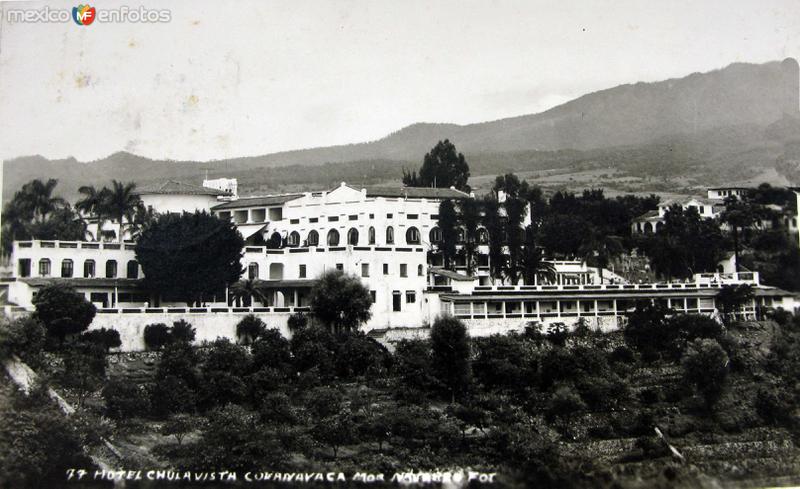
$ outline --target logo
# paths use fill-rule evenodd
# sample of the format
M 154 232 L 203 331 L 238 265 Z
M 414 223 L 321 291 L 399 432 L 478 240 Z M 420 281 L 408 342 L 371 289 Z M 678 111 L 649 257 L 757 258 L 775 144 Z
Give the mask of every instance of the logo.
M 80 5 L 72 8 L 72 17 L 75 22 L 79 25 L 87 26 L 93 23 L 96 17 L 96 10 L 94 7 L 90 7 L 87 3 L 87 5 Z

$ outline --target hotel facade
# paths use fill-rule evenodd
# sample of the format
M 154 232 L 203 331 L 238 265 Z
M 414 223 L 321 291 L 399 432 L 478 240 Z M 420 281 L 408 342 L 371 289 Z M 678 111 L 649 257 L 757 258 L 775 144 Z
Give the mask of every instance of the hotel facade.
M 135 243 L 103 241 L 15 241 L 12 255 L 13 273 L 0 284 L 11 306 L 6 306 L 7 312 L 21 315 L 33 310 L 33 297 L 44 285 L 60 282 L 71 284 L 99 309 L 92 326 L 119 329 L 125 350 L 143 349 L 143 328 L 147 324 L 185 319 L 197 327 L 198 341 L 224 336 L 235 337 L 235 325 L 244 315 L 255 314 L 288 335 L 286 322 L 292 313 L 310 311 L 309 293 L 319 275 L 333 268 L 359 277 L 373 297 L 372 317 L 362 328 L 387 341 L 424 334 L 438 315 L 449 314 L 463 319 L 474 336 L 523 330 L 526 326 L 562 323 L 570 327 L 579 321 L 604 330 L 618 328 L 639 300 L 655 300 L 678 311 L 717 314 L 715 296 L 724 284 L 752 284 L 757 292 L 754 301 L 741 311 L 742 317 L 755 317 L 769 307 L 795 310 L 795 295 L 760 283 L 758 272 L 698 274 L 690 282 L 674 283 L 632 284 L 607 270 L 603 282 L 598 271 L 579 261 L 554 261 L 556 281 L 544 284 L 512 284 L 490 278 L 485 229 L 479 231 L 479 259 L 476 272 L 468 277 L 463 263 L 456 263 L 455 270 L 444 270 L 436 246 L 442 235 L 437 225 L 439 205 L 444 198 L 456 201 L 475 197 L 454 189 L 376 187 L 358 188 L 344 184 L 327 191 L 235 198 L 227 191 L 171 182 L 139 190 L 143 202 L 158 212 L 206 211 L 233 222 L 246 241 L 242 256 L 243 280 L 257 280 L 268 292 L 266 301 L 244 304 L 227 291 L 201 307 L 165 301 L 142 288 L 142 270 L 135 258 Z

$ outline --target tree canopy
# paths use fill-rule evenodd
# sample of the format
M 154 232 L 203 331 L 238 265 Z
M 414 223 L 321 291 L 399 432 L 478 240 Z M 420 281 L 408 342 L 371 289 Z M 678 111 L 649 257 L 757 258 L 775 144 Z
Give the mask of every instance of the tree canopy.
M 136 257 L 145 275 L 144 282 L 146 288 L 167 298 L 193 302 L 202 302 L 222 293 L 226 287 L 238 280 L 243 270 L 240 263 L 244 241 L 233 223 L 204 212 L 197 213 L 169 214 L 161 215 L 144 231 L 135 248 Z
M 63 341 L 66 336 L 79 333 L 87 329 L 91 323 L 96 313 L 96 307 L 73 288 L 64 284 L 54 284 L 43 287 L 33 300 L 36 311 L 36 316 L 44 325 L 49 333 Z
M 363 285 L 358 277 L 346 274 L 337 270 L 332 270 L 321 275 L 312 289 L 310 295 L 310 302 L 314 316 L 333 331 L 338 332 L 356 330 L 359 325 L 370 319 L 372 301 L 369 290 Z
M 454 144 L 446 139 L 444 141 L 440 141 L 425 155 L 422 166 L 418 175 L 416 172 L 408 173 L 404 170 L 403 181 L 404 185 L 414 187 L 427 187 L 448 188 L 452 186 L 459 190 L 466 191 L 470 189 L 467 183 L 470 175 L 469 167 L 463 154 L 458 152 Z

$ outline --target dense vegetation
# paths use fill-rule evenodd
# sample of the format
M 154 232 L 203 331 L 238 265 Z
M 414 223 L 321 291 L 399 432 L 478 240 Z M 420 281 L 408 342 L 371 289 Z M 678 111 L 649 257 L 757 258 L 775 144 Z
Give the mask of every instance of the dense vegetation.
M 303 471 L 384 472 L 460 467 L 497 473 L 502 486 L 585 487 L 632 484 L 643 476 L 649 485 L 693 484 L 714 466 L 699 467 L 699 455 L 688 448 L 699 440 L 757 436 L 769 440 L 800 435 L 791 407 L 800 400 L 794 380 L 800 352 L 800 319 L 778 312 L 773 339 L 762 342 L 768 352 L 753 347 L 752 326 L 732 323 L 729 329 L 703 316 L 679 315 L 652 305 L 640 304 L 620 334 L 601 334 L 581 325 L 571 334 L 556 325 L 544 331 L 532 325 L 525 333 L 470 339 L 460 321 L 443 317 L 433 325 L 430 339 L 400 341 L 392 352 L 359 331 L 335 333 L 300 319 L 291 340 L 260 323 L 242 328 L 244 346 L 221 338 L 196 348 L 189 345 L 192 327 L 185 324 L 163 344 L 153 368 L 142 370 L 142 364 L 108 366 L 104 348 L 91 347 L 86 336 L 68 342 L 54 354 L 40 351 L 45 328 L 33 319 L 3 325 L 1 344 L 6 355 L 13 351 L 51 375 L 53 382 L 80 406 L 83 417 L 107 416 L 112 424 L 99 423 L 95 429 L 114 439 L 156 440 L 149 457 L 127 453 L 126 467 L 160 465 L 196 469 Z M 780 475 L 777 468 L 753 464 L 734 474 L 715 472 L 706 475 L 736 479 Z M 691 459 L 689 466 L 670 456 L 670 445 Z M 0 436 L 14 436 L 15 425 L 5 424 Z M 618 447 L 610 454 L 600 447 L 614 440 Z M 7 453 L 0 464 L 14 464 Z M 31 430 L 60 429 L 58 424 Z M 73 446 L 67 454 L 81 456 Z

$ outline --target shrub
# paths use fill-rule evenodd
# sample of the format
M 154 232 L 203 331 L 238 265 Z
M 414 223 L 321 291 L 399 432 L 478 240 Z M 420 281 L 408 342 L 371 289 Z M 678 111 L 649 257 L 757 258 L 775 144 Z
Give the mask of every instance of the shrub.
M 183 342 L 169 343 L 162 351 L 156 372 L 157 379 L 173 376 L 182 380 L 189 388 L 193 389 L 197 387 L 199 383 L 196 368 L 198 361 L 195 349 Z
M 793 424 L 793 418 L 792 413 L 795 408 L 791 395 L 785 389 L 774 386 L 764 386 L 759 389 L 756 395 L 755 404 L 756 409 L 760 417 L 769 424 L 789 426 Z
M 614 363 L 619 363 L 632 364 L 636 362 L 636 355 L 632 349 L 625 345 L 620 345 L 613 350 L 609 355 L 609 362 Z
M 487 338 L 479 338 L 474 341 L 477 352 L 476 358 L 471 365 L 476 378 L 485 386 L 490 389 L 506 389 L 518 391 L 535 382 L 537 374 L 537 362 L 536 357 L 529 347 L 529 342 L 523 341 L 521 337 L 514 334 L 508 335 L 493 335 Z
M 189 413 L 194 412 L 196 405 L 196 395 L 183 379 L 182 379 L 171 374 L 156 380 L 150 397 L 154 414 L 161 416 L 165 416 L 177 413 Z
M 566 343 L 566 341 L 569 336 L 569 332 L 567 329 L 565 324 L 559 322 L 550 324 L 547 328 L 546 338 L 549 342 L 555 346 L 563 347 Z
M 710 339 L 698 339 L 688 345 L 682 364 L 685 381 L 695 386 L 704 399 L 707 407 L 711 409 L 721 396 L 729 370 L 729 357 L 716 340 Z
M 623 331 L 626 342 L 629 346 L 641 352 L 645 360 L 653 360 L 659 357 L 664 350 L 668 348 L 672 338 L 672 333 L 667 324 L 667 315 L 670 311 L 658 303 L 654 304 L 644 302 L 637 305 L 636 309 L 630 314 L 627 324 Z
M 289 373 L 292 369 L 291 362 L 292 361 L 289 341 L 276 329 L 268 329 L 253 343 L 251 351 L 252 353 L 252 367 L 254 371 L 265 367 L 269 367 Z
M 82 332 L 88 328 L 97 312 L 95 306 L 86 299 L 83 294 L 76 292 L 74 288 L 60 283 L 43 287 L 33 300 L 36 311 L 36 317 L 43 323 L 49 334 L 57 338 L 63 343 L 66 336 Z
M 435 389 L 440 385 L 438 381 L 432 374 L 432 354 L 429 340 L 401 340 L 395 347 L 393 370 L 401 385 L 408 389 L 425 391 Z M 414 398 L 422 400 L 420 396 L 414 394 Z
M 180 341 L 188 343 L 192 343 L 196 337 L 196 332 L 193 326 L 182 318 L 181 320 L 174 322 L 171 331 L 171 337 L 172 341 Z
M 244 348 L 231 342 L 227 339 L 216 339 L 206 352 L 201 368 L 202 381 L 201 390 L 201 403 L 204 407 L 208 408 L 230 402 L 238 403 L 244 400 L 248 393 L 246 385 L 243 380 L 250 367 L 250 360 Z
M 471 381 L 471 371 L 469 359 L 470 355 L 470 342 L 465 325 L 459 320 L 449 316 L 436 318 L 430 332 L 432 355 L 432 364 L 433 373 L 438 379 L 449 391 L 452 398 L 464 392 Z
M 132 382 L 117 380 L 112 380 L 107 383 L 102 392 L 106 407 L 106 413 L 110 418 L 118 420 L 125 420 L 130 418 L 143 416 L 148 414 L 150 401 L 147 392 Z
M 288 328 L 292 333 L 296 333 L 307 327 L 308 323 L 308 319 L 307 315 L 301 312 L 297 312 L 289 316 L 287 323 Z
M 147 348 L 151 350 L 159 350 L 166 345 L 171 342 L 171 337 L 169 328 L 166 324 L 160 323 L 146 325 L 144 329 L 144 341 Z
M 340 411 L 344 402 L 344 398 L 342 394 L 337 388 L 329 387 L 318 387 L 308 392 L 306 396 L 305 405 L 309 412 L 316 418 L 322 418 L 331 416 Z
M 25 316 L 9 322 L 4 321 L 0 326 L 0 349 L 5 357 L 14 353 L 22 360 L 34 368 L 40 367 L 42 360 L 42 351 L 45 345 L 45 340 L 46 332 L 42 323 L 32 316 Z
M 546 416 L 550 419 L 566 419 L 587 410 L 587 406 L 576 391 L 572 388 L 568 386 L 562 386 L 557 389 L 552 396 L 547 404 L 545 412 Z
M 249 314 L 242 319 L 236 326 L 236 335 L 239 341 L 244 344 L 251 344 L 266 332 L 266 324 L 259 318 L 252 314 Z
M 311 369 L 316 368 L 321 376 L 331 377 L 334 371 L 334 362 L 336 351 L 336 343 L 332 333 L 321 327 L 316 326 L 304 329 L 294 334 L 290 342 L 290 346 L 293 357 L 294 368 L 301 373 Z
M 87 331 L 81 335 L 81 340 L 95 344 L 103 348 L 107 352 L 112 348 L 116 348 L 122 345 L 119 332 L 115 330 L 111 330 L 103 328 Z
M 338 338 L 339 342 L 335 357 L 336 373 L 341 378 L 349 378 L 361 376 L 375 376 L 386 372 L 390 366 L 391 356 L 385 347 L 362 332 L 344 333 Z
M 169 419 L 162 425 L 161 434 L 168 436 L 174 436 L 178 444 L 181 445 L 186 434 L 194 428 L 195 424 L 190 416 L 183 414 L 170 416 Z

